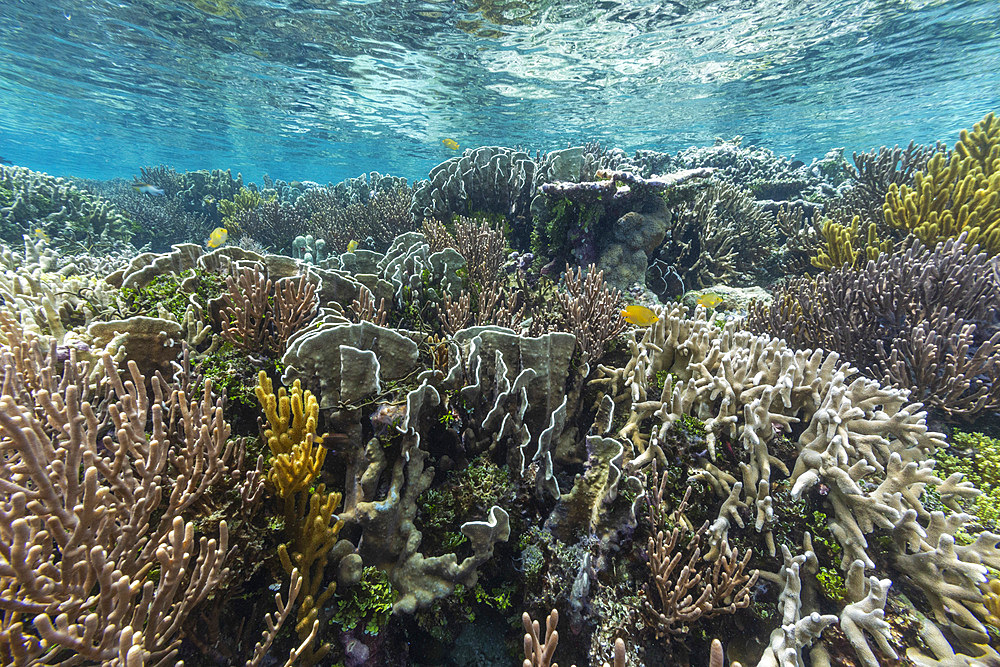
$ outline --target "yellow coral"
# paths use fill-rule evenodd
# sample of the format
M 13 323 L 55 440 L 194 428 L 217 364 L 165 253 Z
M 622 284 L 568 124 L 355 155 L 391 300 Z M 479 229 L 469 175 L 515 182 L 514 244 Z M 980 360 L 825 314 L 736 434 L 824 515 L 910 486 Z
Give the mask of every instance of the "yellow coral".
M 985 621 L 992 626 L 1000 628 L 1000 579 L 990 579 L 986 585 L 987 590 L 984 597 L 984 605 L 988 613 Z
M 816 256 L 811 258 L 811 262 L 815 267 L 827 270 L 833 270 L 846 264 L 851 267 L 855 266 L 859 258 L 863 256 L 867 260 L 874 260 L 883 252 L 887 252 L 891 249 L 892 241 L 888 239 L 880 240 L 877 235 L 876 227 L 874 223 L 869 224 L 866 242 L 863 255 L 860 251 L 855 249 L 858 244 L 858 230 L 860 222 L 860 216 L 854 216 L 849 227 L 830 219 L 826 219 L 821 230 L 825 243 Z
M 289 573 L 296 567 L 301 574 L 303 598 L 297 613 L 296 633 L 303 642 L 311 633 L 319 612 L 336 590 L 336 581 L 330 581 L 324 588 L 323 581 L 329 553 L 337 541 L 344 522 L 333 515 L 342 498 L 339 492 L 326 492 L 325 485 L 319 484 L 310 499 L 308 515 L 296 525 L 290 545 L 278 545 L 279 558 L 285 571 Z M 315 665 L 325 657 L 331 647 L 328 643 L 322 643 L 314 649 L 309 645 L 300 656 L 301 665 Z
M 981 249 L 992 255 L 1000 254 L 1000 120 L 991 113 L 973 127 L 973 132 L 962 131 L 960 140 L 950 154 L 938 153 L 931 158 L 924 171 L 916 175 L 913 186 L 891 184 L 883 209 L 887 223 L 893 227 L 911 232 L 929 246 L 966 232 L 968 245 L 979 244 Z
M 278 490 L 279 496 L 288 501 L 296 493 L 308 488 L 319 473 L 325 460 L 326 450 L 322 445 L 323 437 L 316 434 L 319 409 L 318 402 L 310 391 L 302 389 L 300 381 L 296 380 L 289 392 L 282 386 L 275 396 L 271 379 L 261 370 L 255 391 L 269 425 L 264 434 L 268 445 L 273 455 L 272 465 L 267 478 Z

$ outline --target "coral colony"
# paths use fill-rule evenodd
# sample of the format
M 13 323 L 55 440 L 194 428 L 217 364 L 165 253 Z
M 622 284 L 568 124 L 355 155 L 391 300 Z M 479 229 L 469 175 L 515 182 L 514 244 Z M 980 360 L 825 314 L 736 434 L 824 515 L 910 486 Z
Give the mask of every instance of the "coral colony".
M 968 666 L 1000 664 L 1000 440 L 994 439 L 1000 395 L 1000 122 L 990 113 L 954 144 L 883 149 L 845 159 L 837 150 L 807 166 L 734 141 L 670 154 L 582 146 L 537 155 L 501 147 L 465 148 L 415 183 L 374 173 L 329 186 L 308 182 L 247 184 L 230 173 L 149 168 L 130 181 L 71 181 L 15 166 L 0 166 L 2 396 L 0 402 L 0 662 L 11 665 L 518 665 L 749 665 Z

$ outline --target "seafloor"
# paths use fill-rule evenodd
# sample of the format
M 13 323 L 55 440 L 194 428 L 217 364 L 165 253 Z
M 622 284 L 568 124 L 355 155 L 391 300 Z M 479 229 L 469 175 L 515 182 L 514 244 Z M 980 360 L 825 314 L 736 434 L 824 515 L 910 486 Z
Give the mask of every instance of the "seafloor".
M 375 172 L 335 184 L 272 180 L 250 185 L 228 171 L 179 172 L 151 166 L 129 180 L 61 179 L 18 166 L 0 167 L 2 395 L 0 399 L 0 662 L 6 665 L 518 665 L 757 665 L 763 667 L 1000 665 L 994 646 L 1000 624 L 1000 441 L 994 439 L 1000 390 L 1000 121 L 991 114 L 950 142 L 827 156 L 806 165 L 733 140 L 671 154 L 580 146 L 542 154 L 492 146 L 458 152 L 415 183 Z

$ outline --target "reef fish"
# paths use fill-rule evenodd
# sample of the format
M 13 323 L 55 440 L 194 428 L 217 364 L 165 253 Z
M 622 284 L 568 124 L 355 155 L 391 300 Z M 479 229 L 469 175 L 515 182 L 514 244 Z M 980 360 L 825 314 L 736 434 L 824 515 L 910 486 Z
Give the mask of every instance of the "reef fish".
M 359 245 L 359 241 L 351 239 L 348 244 L 346 250 L 347 253 L 351 253 L 355 252 Z
M 442 139 L 442 143 L 448 148 L 454 150 L 459 150 L 459 144 L 455 140 L 448 138 L 444 138 L 446 139 Z
M 206 244 L 210 248 L 217 248 L 225 244 L 228 238 L 228 232 L 226 228 L 222 227 L 216 227 L 210 234 Z
M 707 293 L 700 296 L 696 299 L 696 304 L 704 307 L 710 309 L 714 308 L 724 301 L 723 297 L 714 293 Z
M 141 182 L 136 182 L 132 184 L 133 189 L 138 192 L 154 196 L 164 196 L 164 190 L 161 189 L 149 184 Z
M 12 161 L 4 157 L 0 156 L 0 164 L 7 165 L 13 165 Z
M 650 326 L 659 319 L 656 312 L 647 307 L 639 305 L 630 305 L 623 309 L 620 313 L 623 319 L 632 324 L 642 327 Z

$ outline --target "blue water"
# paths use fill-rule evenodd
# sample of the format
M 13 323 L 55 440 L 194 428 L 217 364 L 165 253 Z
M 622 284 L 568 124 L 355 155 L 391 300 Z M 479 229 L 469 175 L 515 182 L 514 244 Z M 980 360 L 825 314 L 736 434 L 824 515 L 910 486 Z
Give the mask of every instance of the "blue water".
M 137 174 L 140 166 L 166 163 L 178 169 L 231 168 L 256 181 L 265 173 L 279 178 L 336 181 L 371 169 L 416 178 L 453 153 L 440 142 L 449 137 L 464 147 L 493 144 L 548 150 L 594 138 L 611 147 L 674 150 L 736 135 L 784 154 L 809 159 L 839 145 L 850 151 L 908 142 L 954 141 L 958 132 L 1000 106 L 1000 13 L 996 0 L 713 0 L 543 2 L 535 0 L 386 1 L 278 0 L 94 1 L 3 0 L 0 11 L 0 157 L 53 174 L 101 178 Z

